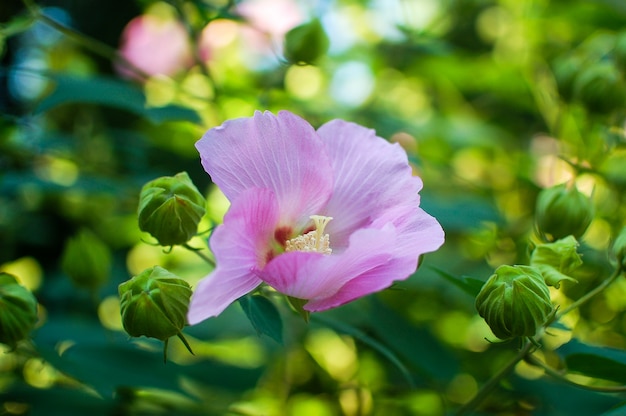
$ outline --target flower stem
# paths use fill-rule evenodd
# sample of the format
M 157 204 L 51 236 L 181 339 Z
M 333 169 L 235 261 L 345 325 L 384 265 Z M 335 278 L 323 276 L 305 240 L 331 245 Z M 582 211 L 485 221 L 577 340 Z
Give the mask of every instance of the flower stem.
M 186 243 L 181 246 L 195 253 L 206 262 L 210 265 L 214 267 L 216 266 L 216 261 L 203 253 L 198 249 L 192 247 L 188 244 Z
M 456 415 L 462 415 L 472 411 L 485 399 L 503 378 L 505 378 L 520 361 L 525 360 L 533 364 L 540 366 L 546 370 L 546 373 L 563 381 L 571 385 L 592 390 L 607 392 L 621 392 L 626 391 L 626 386 L 610 387 L 600 387 L 584 386 L 567 379 L 554 370 L 548 367 L 532 356 L 532 347 L 538 343 L 541 334 L 529 339 L 521 350 L 496 374 L 486 382 L 474 398 L 464 405 L 457 411 Z M 555 321 L 561 317 L 584 304 L 596 295 L 604 290 L 622 274 L 623 268 L 619 264 L 614 273 L 592 290 L 574 302 L 566 308 L 555 314 L 544 325 L 545 330 Z
M 521 350 L 496 374 L 484 384 L 480 390 L 472 399 L 457 410 L 456 415 L 459 416 L 472 411 L 489 395 L 502 379 L 509 375 L 516 365 L 526 357 L 532 349 L 534 344 L 528 340 Z
M 602 282 L 596 287 L 574 302 L 566 308 L 559 312 L 557 316 L 557 319 L 566 314 L 579 307 L 588 301 L 596 295 L 604 290 L 615 280 L 622 274 L 622 268 L 620 264 L 615 270 L 613 274 Z

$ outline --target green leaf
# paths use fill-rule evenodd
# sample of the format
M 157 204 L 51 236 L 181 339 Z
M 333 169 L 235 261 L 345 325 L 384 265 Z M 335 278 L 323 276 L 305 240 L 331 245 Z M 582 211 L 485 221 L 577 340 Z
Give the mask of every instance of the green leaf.
M 0 396 L 0 402 L 11 402 L 26 403 L 29 405 L 28 416 L 54 416 L 77 415 L 104 416 L 114 414 L 119 405 L 111 398 L 101 398 L 93 394 L 88 393 L 79 389 L 55 387 L 48 389 L 41 389 L 35 388 L 26 385 L 12 386 L 11 390 L 2 393 Z
M 560 347 L 557 351 L 565 360 L 568 370 L 583 374 L 587 376 L 626 384 L 626 351 L 618 349 L 588 345 L 577 340 L 573 340 Z
M 246 315 L 259 335 L 266 335 L 280 344 L 283 344 L 282 331 L 282 319 L 275 305 L 265 297 L 261 295 L 253 295 L 240 298 L 239 302 Z
M 319 314 L 314 314 L 311 319 L 315 322 L 318 322 L 336 331 L 353 337 L 360 341 L 374 350 L 378 352 L 397 368 L 404 377 L 411 388 L 416 387 L 412 375 L 408 369 L 396 355 L 396 354 L 380 342 L 351 325 L 342 322 Z
M 387 345 L 391 350 L 396 352 L 406 365 L 419 371 L 421 375 L 438 382 L 448 383 L 459 371 L 459 362 L 428 330 L 410 324 L 405 318 L 389 308 L 381 302 L 374 299 L 369 321 L 370 328 L 376 335 L 379 340 L 385 340 Z
M 613 408 L 610 410 L 602 414 L 601 416 L 622 416 L 626 414 L 626 403 L 623 404 Z
M 27 30 L 35 23 L 36 19 L 30 14 L 26 15 L 20 15 L 15 17 L 5 24 L 0 24 L 0 38 L 9 37 L 13 35 L 18 34 Z
M 475 298 L 478 294 L 485 283 L 481 280 L 465 276 L 460 278 L 458 278 L 440 269 L 435 267 L 431 267 L 434 271 L 442 277 L 462 290 L 469 295 Z
M 131 84 L 111 78 L 99 77 L 78 77 L 66 75 L 53 75 L 52 79 L 56 85 L 52 93 L 43 99 L 34 110 L 34 114 L 40 114 L 65 103 L 87 103 L 103 105 L 126 110 L 146 118 L 155 123 L 160 123 L 173 120 L 199 122 L 200 118 L 196 112 L 188 108 L 175 105 L 170 105 L 162 107 L 147 107 L 144 93 L 138 88 Z
M 262 373 L 262 368 L 241 368 L 206 359 L 197 361 L 192 365 L 179 365 L 173 362 L 164 363 L 159 341 L 152 342 L 154 350 L 150 351 L 139 348 L 122 333 L 107 331 L 96 321 L 78 321 L 67 315 L 52 316 L 35 334 L 33 340 L 41 357 L 61 372 L 92 388 L 105 398 L 111 397 L 120 387 L 153 388 L 167 390 L 187 394 L 180 384 L 181 377 L 185 377 L 207 386 L 214 386 L 223 391 L 244 391 L 254 387 Z M 65 340 L 76 343 L 60 354 L 56 347 Z M 151 340 L 144 338 L 150 344 Z

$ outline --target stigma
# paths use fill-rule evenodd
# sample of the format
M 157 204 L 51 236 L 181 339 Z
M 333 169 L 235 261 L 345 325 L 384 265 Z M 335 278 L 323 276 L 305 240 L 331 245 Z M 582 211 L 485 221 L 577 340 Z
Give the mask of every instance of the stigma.
M 324 234 L 325 226 L 333 219 L 332 217 L 317 215 L 310 216 L 314 223 L 315 229 L 305 234 L 286 241 L 285 250 L 287 252 L 294 251 L 311 252 L 315 252 L 327 255 L 331 255 L 332 251 L 330 244 L 329 234 Z

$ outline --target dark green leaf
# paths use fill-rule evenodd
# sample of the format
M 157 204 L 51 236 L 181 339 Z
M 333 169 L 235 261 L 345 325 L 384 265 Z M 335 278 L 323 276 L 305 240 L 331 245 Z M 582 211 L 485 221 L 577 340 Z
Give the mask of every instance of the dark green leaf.
M 621 383 L 626 383 L 626 351 L 618 349 L 588 345 L 576 340 L 572 340 L 558 349 L 557 352 L 564 358 L 569 370 L 574 372 L 581 373 L 587 376 L 613 381 Z
M 103 397 L 109 397 L 121 387 L 146 388 L 154 388 L 184 393 L 179 383 L 180 377 L 187 377 L 203 384 L 213 386 L 221 390 L 243 391 L 253 387 L 261 374 L 261 369 L 248 369 L 236 367 L 209 360 L 199 361 L 190 366 L 179 365 L 173 362 L 164 363 L 159 341 L 154 340 L 154 350 L 150 351 L 140 349 L 124 335 L 119 332 L 108 331 L 101 327 L 97 321 L 77 321 L 68 316 L 50 317 L 45 325 L 35 333 L 34 340 L 41 357 L 61 372 L 93 388 Z M 57 350 L 56 346 L 65 339 L 76 343 L 61 354 Z M 180 342 L 173 338 L 171 342 Z M 153 341 L 144 338 L 148 343 Z
M 370 312 L 371 316 L 370 322 L 371 328 L 380 340 L 387 340 L 387 344 L 390 349 L 396 352 L 406 365 L 413 367 L 425 377 L 443 382 L 448 382 L 457 374 L 459 367 L 458 361 L 428 330 L 411 325 L 401 316 L 380 302 L 373 302 L 374 309 Z
M 263 296 L 258 295 L 240 297 L 239 302 L 243 310 L 257 332 L 261 335 L 266 335 L 281 344 L 283 343 L 282 332 L 282 320 L 278 311 L 273 303 Z
M 619 405 L 604 413 L 603 412 L 601 416 L 622 416 L 626 414 L 626 403 L 622 403 L 624 404 Z
M 442 277 L 462 290 L 472 297 L 476 297 L 484 284 L 484 281 L 477 279 L 469 277 L 462 277 L 458 278 L 442 270 L 435 267 L 431 267 L 434 271 Z
M 405 378 L 411 388 L 415 388 L 414 380 L 409 371 L 395 353 L 384 345 L 353 326 L 334 319 L 330 319 L 323 315 L 316 314 L 311 317 L 313 322 L 318 322 L 337 331 L 355 338 L 379 353 L 395 366 L 396 366 Z
M 114 400 L 102 398 L 79 389 L 65 388 L 56 387 L 49 389 L 38 389 L 28 386 L 23 385 L 14 387 L 10 390 L 0 394 L 0 402 L 11 402 L 24 403 L 29 405 L 28 416 L 56 416 L 77 415 L 104 416 L 113 414 L 117 405 Z
M 42 113 L 63 104 L 70 103 L 87 103 L 103 105 L 126 110 L 146 118 L 156 123 L 172 120 L 199 122 L 200 119 L 196 112 L 188 108 L 172 105 L 161 107 L 147 107 L 145 97 L 142 91 L 131 84 L 110 78 L 98 77 L 78 77 L 63 75 L 56 75 L 52 77 L 56 85 L 54 91 L 42 100 L 34 110 L 35 114 Z

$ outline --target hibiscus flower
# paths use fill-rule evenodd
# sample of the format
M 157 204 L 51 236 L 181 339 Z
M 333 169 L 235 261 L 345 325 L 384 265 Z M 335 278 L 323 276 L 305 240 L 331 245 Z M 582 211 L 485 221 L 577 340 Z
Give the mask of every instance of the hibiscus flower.
M 214 271 L 198 283 L 191 300 L 188 318 L 190 325 L 218 315 L 231 303 L 263 283 L 299 302 L 306 313 L 327 310 L 388 287 L 395 281 L 405 279 L 416 271 L 419 255 L 436 250 L 444 242 L 444 233 L 439 223 L 419 207 L 422 180 L 413 175 L 404 149 L 377 136 L 374 131 L 346 121 L 332 120 L 316 130 L 303 119 L 287 111 L 276 114 L 256 112 L 253 117 L 232 120 L 208 131 L 196 144 L 204 168 L 232 204 L 210 239 L 210 246 L 217 262 Z

